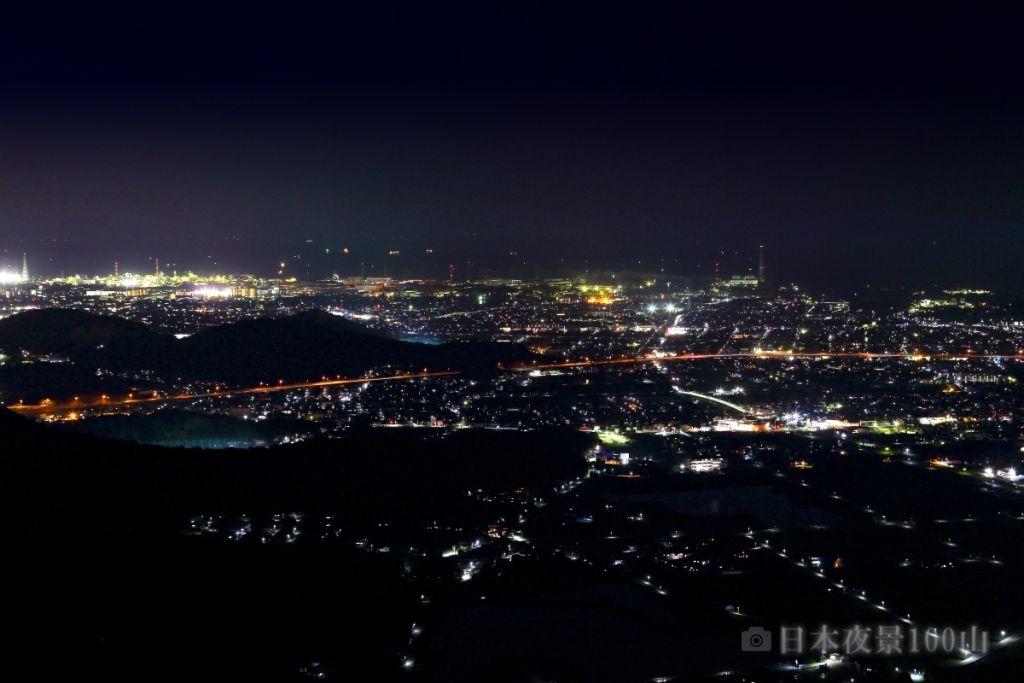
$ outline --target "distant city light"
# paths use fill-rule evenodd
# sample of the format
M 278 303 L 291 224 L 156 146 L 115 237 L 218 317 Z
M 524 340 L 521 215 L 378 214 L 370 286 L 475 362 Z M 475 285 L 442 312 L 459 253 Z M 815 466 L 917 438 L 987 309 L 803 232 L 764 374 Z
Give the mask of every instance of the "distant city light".
M 203 298 L 229 298 L 232 294 L 232 289 L 229 287 L 222 287 L 207 286 L 203 287 L 199 287 L 193 290 L 193 295 Z
M 8 271 L 0 271 L 0 284 L 17 284 L 25 281 L 21 274 L 19 273 Z

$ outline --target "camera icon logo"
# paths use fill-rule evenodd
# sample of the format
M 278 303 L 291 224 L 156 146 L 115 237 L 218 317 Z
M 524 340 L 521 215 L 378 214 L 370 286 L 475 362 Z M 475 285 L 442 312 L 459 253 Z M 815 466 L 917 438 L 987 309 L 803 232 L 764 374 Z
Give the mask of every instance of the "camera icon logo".
M 770 652 L 772 648 L 772 633 L 761 627 L 751 627 L 741 633 L 741 648 L 743 652 L 762 653 Z

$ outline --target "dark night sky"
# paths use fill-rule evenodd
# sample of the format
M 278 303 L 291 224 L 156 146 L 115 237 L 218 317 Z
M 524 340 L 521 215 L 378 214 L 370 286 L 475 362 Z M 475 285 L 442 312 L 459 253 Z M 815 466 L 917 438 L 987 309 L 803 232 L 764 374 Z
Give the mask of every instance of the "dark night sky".
M 358 272 L 359 264 L 403 275 L 443 273 L 448 263 L 473 261 L 474 274 L 544 274 L 585 265 L 706 276 L 716 260 L 727 273 L 748 268 L 760 242 L 768 246 L 770 273 L 780 281 L 908 284 L 983 284 L 1024 290 L 1017 273 L 1024 243 L 1024 136 L 1019 17 L 977 3 L 900 9 L 866 3 L 515 3 L 438 4 L 381 3 L 326 13 L 296 4 L 231 12 L 177 4 L 155 9 L 55 10 L 6 20 L 0 30 L 0 265 L 14 265 L 27 250 L 36 272 L 127 270 L 150 269 L 149 257 L 202 271 L 220 268 L 270 273 L 282 257 L 294 273 Z

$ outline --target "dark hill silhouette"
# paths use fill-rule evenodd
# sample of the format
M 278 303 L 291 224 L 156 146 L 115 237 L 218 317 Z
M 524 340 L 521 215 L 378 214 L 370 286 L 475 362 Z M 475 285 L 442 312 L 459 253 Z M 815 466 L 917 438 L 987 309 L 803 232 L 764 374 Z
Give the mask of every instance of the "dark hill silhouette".
M 143 325 L 118 318 L 62 309 L 45 309 L 25 312 L 0 321 L 0 349 L 13 356 L 23 351 L 38 354 L 65 356 L 78 365 L 127 372 L 150 370 L 166 376 L 240 383 L 283 380 L 307 380 L 336 375 L 358 375 L 373 367 L 390 366 L 397 369 L 454 369 L 469 372 L 494 371 L 498 364 L 529 360 L 532 354 L 520 345 L 482 343 L 451 343 L 434 346 L 396 340 L 324 311 L 310 311 L 283 318 L 262 318 L 211 328 L 181 340 L 152 331 Z
M 293 379 L 312 379 L 324 375 L 355 374 L 374 366 L 389 365 L 404 367 L 436 366 L 449 360 L 447 354 L 437 353 L 430 346 L 405 342 L 386 337 L 342 318 L 322 311 L 310 311 L 279 319 L 261 318 L 207 329 L 180 341 L 184 354 L 175 364 L 196 375 L 232 381 L 271 380 L 276 378 Z
M 103 316 L 75 310 L 50 308 L 25 311 L 0 321 L 0 348 L 12 355 L 23 349 L 36 354 L 58 355 L 81 360 L 114 356 L 126 353 L 130 356 L 159 353 L 171 349 L 174 339 L 154 332 L 144 325 L 113 316 Z

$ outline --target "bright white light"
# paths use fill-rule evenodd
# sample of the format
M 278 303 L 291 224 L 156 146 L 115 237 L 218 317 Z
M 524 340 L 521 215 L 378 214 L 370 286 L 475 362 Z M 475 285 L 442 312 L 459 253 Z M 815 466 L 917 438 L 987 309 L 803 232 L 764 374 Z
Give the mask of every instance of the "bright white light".
M 710 472 L 719 471 L 722 469 L 723 461 L 717 458 L 703 458 L 699 459 L 692 459 L 689 464 L 690 470 L 694 472 Z
M 1005 470 L 1000 470 L 996 472 L 996 476 L 1010 481 L 1017 481 L 1020 477 L 1017 472 L 1016 469 L 1011 467 Z
M 18 273 L 7 271 L 0 271 L 0 284 L 13 284 L 20 283 L 24 281 L 20 273 Z
M 206 286 L 196 288 L 193 292 L 194 296 L 206 298 L 227 298 L 231 296 L 232 292 L 231 288 L 227 287 L 221 287 Z

